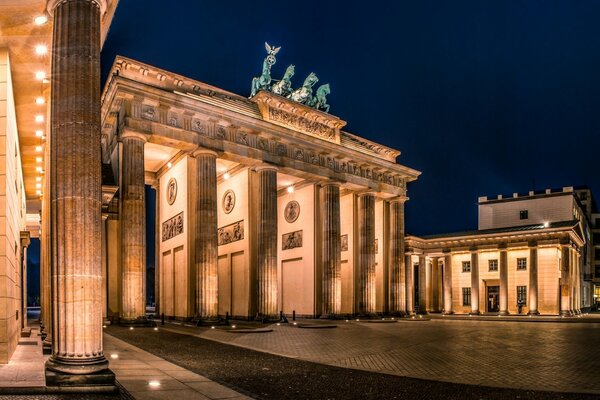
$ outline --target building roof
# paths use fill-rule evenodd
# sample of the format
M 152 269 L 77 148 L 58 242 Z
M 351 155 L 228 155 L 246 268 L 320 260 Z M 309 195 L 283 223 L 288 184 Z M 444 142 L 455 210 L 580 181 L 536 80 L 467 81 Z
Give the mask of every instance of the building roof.
M 486 235 L 502 233 L 520 232 L 537 230 L 542 229 L 571 228 L 573 228 L 578 225 L 579 221 L 575 220 L 566 221 L 553 222 L 546 226 L 543 224 L 537 224 L 511 227 L 480 230 L 475 230 L 432 235 L 420 237 L 425 240 L 445 238 L 481 235 Z

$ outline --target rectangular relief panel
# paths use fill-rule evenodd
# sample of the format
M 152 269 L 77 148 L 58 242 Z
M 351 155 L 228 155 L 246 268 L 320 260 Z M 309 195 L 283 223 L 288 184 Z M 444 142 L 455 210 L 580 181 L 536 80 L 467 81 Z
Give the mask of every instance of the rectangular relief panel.
M 183 212 L 180 213 L 162 223 L 162 243 L 178 235 L 183 233 L 184 225 Z
M 303 243 L 303 230 L 291 232 L 282 235 L 282 250 L 287 250 L 302 247 Z
M 238 241 L 244 239 L 244 221 L 242 220 L 225 226 L 218 229 L 218 246 L 224 245 Z

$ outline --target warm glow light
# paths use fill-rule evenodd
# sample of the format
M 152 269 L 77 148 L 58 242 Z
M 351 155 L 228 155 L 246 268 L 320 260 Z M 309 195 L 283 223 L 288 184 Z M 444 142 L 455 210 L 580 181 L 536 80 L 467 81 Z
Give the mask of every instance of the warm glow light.
M 42 150 L 42 146 L 36 146 L 35 149 L 36 152 L 41 152 Z
M 236 328 L 236 325 L 232 325 L 231 328 Z
M 42 44 L 35 46 L 35 53 L 38 55 L 42 56 L 46 54 L 47 54 L 47 46 Z
M 119 357 L 118 354 L 113 353 L 110 357 L 113 359 L 117 359 Z
M 40 173 L 44 172 L 43 171 L 42 167 L 41 166 L 37 166 L 39 167 L 36 167 L 36 171 Z
M 44 116 L 40 114 L 39 114 L 35 116 L 35 122 L 40 123 L 44 122 Z
M 40 96 L 35 99 L 35 103 L 39 105 L 43 105 L 45 103 L 45 99 L 42 97 Z
M 46 75 L 47 74 L 43 71 L 37 71 L 35 74 L 36 79 L 39 80 L 43 81 L 45 79 Z
M 230 178 L 230 174 L 227 172 L 225 172 L 224 176 L 223 174 L 223 179 L 226 180 L 228 180 Z
M 42 157 L 36 157 L 36 162 L 38 163 L 42 163 L 43 159 Z
M 148 384 L 149 386 L 154 387 L 159 387 L 161 385 L 159 381 L 149 381 Z
M 35 133 L 36 137 L 42 137 L 43 135 L 43 131 L 41 130 L 36 130 Z M 37 121 L 37 116 L 36 118 L 36 123 Z M 43 118 L 42 116 L 42 120 L 43 122 Z M 39 122 L 41 122 L 40 120 Z
M 40 15 L 34 18 L 34 23 L 37 25 L 41 25 L 45 24 L 48 20 L 48 17 L 45 15 Z
M 549 222 L 545 222 L 544 225 L 545 228 L 548 228 L 549 226 Z
M 36 185 L 36 189 L 41 189 L 41 185 L 42 187 L 41 183 L 37 183 Z
M 36 193 L 38 196 L 41 196 L 42 194 L 41 190 L 37 190 Z
M 135 327 L 130 327 L 129 330 L 133 330 L 134 328 Z
M 37 178 L 36 176 L 36 181 L 39 182 L 41 182 L 42 178 L 43 177 L 38 176 Z
M 287 192 L 291 194 L 292 193 L 294 193 L 294 187 L 292 186 L 288 186 L 287 188 Z
M 158 331 L 158 327 L 154 327 L 154 331 Z
M 172 167 L 172 163 L 170 162 L 167 163 L 167 168 L 171 169 L 170 168 Z

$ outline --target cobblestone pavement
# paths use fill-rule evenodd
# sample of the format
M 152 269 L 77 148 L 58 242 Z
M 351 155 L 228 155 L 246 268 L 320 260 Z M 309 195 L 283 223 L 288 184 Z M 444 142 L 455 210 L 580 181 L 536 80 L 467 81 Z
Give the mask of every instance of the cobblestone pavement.
M 431 320 L 415 322 L 400 321 L 396 323 L 338 322 L 336 329 L 301 329 L 291 324 L 273 325 L 273 332 L 257 334 L 233 334 L 224 329 L 201 330 L 179 326 L 168 328 L 195 334 L 201 337 L 247 348 L 325 364 L 423 379 L 497 387 L 565 392 L 593 393 L 600 394 L 600 380 L 597 375 L 600 370 L 600 323 L 578 324 Z

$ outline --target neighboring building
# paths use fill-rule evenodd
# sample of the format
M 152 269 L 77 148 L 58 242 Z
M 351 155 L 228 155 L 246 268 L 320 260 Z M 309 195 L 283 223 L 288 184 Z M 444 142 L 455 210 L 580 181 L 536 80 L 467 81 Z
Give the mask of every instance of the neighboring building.
M 591 308 L 592 300 L 589 267 L 591 263 L 590 224 L 586 213 L 593 203 L 590 190 L 567 187 L 557 190 L 548 190 L 521 195 L 516 193 L 509 197 L 479 198 L 479 230 L 424 237 L 408 236 L 406 240 L 406 264 L 414 267 L 407 269 L 407 276 L 414 275 L 414 288 L 410 288 L 407 298 L 414 299 L 415 310 L 422 312 L 519 314 L 520 313 L 558 315 L 575 315 Z

